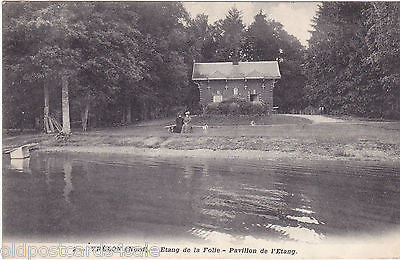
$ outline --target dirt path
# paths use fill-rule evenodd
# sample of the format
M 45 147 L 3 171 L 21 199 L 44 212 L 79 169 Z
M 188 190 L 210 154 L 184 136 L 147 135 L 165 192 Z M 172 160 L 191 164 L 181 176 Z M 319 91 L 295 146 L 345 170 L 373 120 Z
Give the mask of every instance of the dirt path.
M 310 115 L 292 114 L 286 114 L 284 115 L 290 116 L 303 118 L 311 120 L 313 124 L 326 123 L 339 123 L 346 122 L 343 120 L 330 118 L 325 116 L 319 115 Z

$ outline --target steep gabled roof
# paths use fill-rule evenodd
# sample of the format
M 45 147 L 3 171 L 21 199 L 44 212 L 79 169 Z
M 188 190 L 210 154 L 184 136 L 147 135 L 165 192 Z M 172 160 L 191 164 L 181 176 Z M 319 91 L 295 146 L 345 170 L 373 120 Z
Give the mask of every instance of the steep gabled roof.
M 212 78 L 223 78 L 227 76 L 225 75 L 218 70 L 216 71 L 212 74 L 209 76 Z
M 202 63 L 194 63 L 192 78 L 192 80 L 210 80 L 233 79 L 280 79 L 281 77 L 279 69 L 278 61 L 260 61 L 258 62 L 241 62 L 237 65 L 235 65 L 231 62 Z
M 261 73 L 259 71 L 255 70 L 251 71 L 247 76 L 247 78 L 250 78 L 259 76 Z
M 241 70 L 239 65 L 234 65 L 236 66 L 232 66 L 232 68 L 229 73 L 228 78 L 243 78 L 247 75 Z

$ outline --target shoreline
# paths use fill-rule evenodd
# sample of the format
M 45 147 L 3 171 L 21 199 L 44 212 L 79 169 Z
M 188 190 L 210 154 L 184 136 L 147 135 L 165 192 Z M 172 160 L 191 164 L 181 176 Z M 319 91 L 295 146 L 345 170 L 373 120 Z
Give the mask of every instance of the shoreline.
M 43 134 L 3 138 L 3 149 L 10 148 L 29 143 L 39 143 L 38 147 L 41 151 L 56 152 L 76 152 L 98 154 L 109 154 L 132 155 L 152 157 L 181 158 L 223 159 L 264 160 L 275 160 L 314 161 L 323 160 L 330 161 L 383 163 L 400 164 L 400 122 L 386 123 L 369 122 L 365 123 L 355 123 L 350 121 L 343 123 L 327 123 L 272 125 L 268 126 L 260 125 L 253 126 L 237 125 L 212 127 L 205 133 L 199 131 L 189 134 L 168 134 L 162 126 L 110 128 L 92 132 L 72 134 L 67 142 L 59 142 L 52 136 Z
M 143 148 L 123 146 L 49 146 L 39 148 L 38 151 L 43 152 L 55 152 L 103 154 L 129 155 L 155 157 L 170 158 L 187 158 L 210 159 L 234 159 L 260 161 L 261 160 L 277 160 L 312 161 L 316 160 L 333 161 L 376 162 L 396 164 L 400 162 L 394 158 L 390 159 L 378 157 L 365 158 L 361 156 L 353 157 L 337 157 L 314 154 L 303 154 L 299 152 L 264 151 L 258 150 L 246 150 L 242 149 L 234 150 L 222 150 L 200 149 L 193 149 L 185 150 L 162 148 Z

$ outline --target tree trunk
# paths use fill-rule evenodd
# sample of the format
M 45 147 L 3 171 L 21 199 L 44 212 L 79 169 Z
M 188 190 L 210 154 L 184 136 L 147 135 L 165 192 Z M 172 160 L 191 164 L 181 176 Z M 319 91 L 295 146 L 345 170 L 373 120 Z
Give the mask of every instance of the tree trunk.
M 123 126 L 126 122 L 126 111 L 123 107 L 122 110 L 122 114 L 121 123 Z
M 62 113 L 63 133 L 68 135 L 69 134 L 71 133 L 70 124 L 69 104 L 69 96 L 68 83 L 68 79 L 66 75 L 63 75 L 62 78 Z
M 85 133 L 87 130 L 88 121 L 89 113 L 89 102 L 87 99 L 87 102 L 86 102 L 84 110 L 82 114 L 82 129 Z
M 69 159 L 65 159 L 63 166 L 64 174 L 64 180 L 65 184 L 63 192 L 63 196 L 66 202 L 69 203 L 70 203 L 70 194 L 73 189 L 72 178 L 72 174 L 71 176 L 72 170 L 72 161 Z
M 44 129 L 46 133 L 50 133 L 51 132 L 49 124 L 49 90 L 47 85 L 45 83 L 44 88 L 44 116 L 43 121 L 44 125 Z
M 146 100 L 143 100 L 143 105 L 142 116 L 142 120 L 147 120 L 147 109 Z
M 128 103 L 127 107 L 126 108 L 126 122 L 127 124 L 131 124 L 132 122 L 132 112 L 131 114 L 132 107 L 131 103 Z

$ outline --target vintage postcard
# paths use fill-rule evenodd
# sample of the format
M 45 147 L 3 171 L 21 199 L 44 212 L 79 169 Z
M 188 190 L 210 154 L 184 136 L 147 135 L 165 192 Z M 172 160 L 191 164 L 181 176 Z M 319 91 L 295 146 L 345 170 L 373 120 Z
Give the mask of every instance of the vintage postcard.
M 249 2 L 101 1 L 2 1 L 2 241 L 1 254 L 4 259 L 105 259 L 109 258 L 228 259 L 332 259 L 400 258 L 400 2 Z

